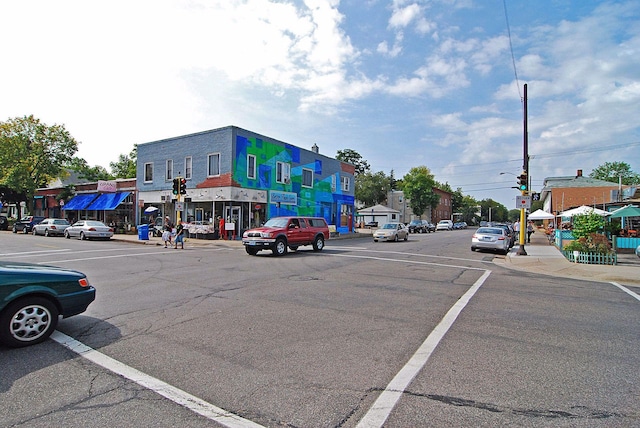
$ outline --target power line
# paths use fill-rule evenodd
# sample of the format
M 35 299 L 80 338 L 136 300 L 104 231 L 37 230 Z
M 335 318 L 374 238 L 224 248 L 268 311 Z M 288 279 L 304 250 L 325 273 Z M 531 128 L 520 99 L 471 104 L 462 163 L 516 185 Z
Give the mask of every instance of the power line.
M 520 98 L 522 101 L 522 95 L 520 91 L 520 86 L 518 77 L 517 72 L 515 58 L 513 50 L 512 40 L 511 35 L 507 9 L 506 0 L 503 0 L 503 4 L 505 16 L 506 24 L 508 35 L 510 49 L 513 68 L 517 87 Z

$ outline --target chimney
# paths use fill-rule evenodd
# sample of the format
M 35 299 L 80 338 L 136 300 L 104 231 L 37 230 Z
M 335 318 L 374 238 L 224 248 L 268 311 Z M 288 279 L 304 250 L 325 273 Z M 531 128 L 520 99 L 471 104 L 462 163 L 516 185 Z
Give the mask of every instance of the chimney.
M 319 148 L 315 142 L 311 149 L 314 153 L 318 154 L 319 152 Z
M 582 177 L 583 173 L 581 169 L 578 169 L 577 172 L 577 176 L 575 177 Z

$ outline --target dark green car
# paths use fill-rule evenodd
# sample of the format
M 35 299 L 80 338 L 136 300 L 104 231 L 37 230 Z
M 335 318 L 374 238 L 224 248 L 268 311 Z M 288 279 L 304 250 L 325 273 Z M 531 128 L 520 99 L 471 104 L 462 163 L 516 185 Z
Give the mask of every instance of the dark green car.
M 0 342 L 11 347 L 21 347 L 39 343 L 47 339 L 56 328 L 59 316 L 68 317 L 84 312 L 95 297 L 95 288 L 89 284 L 87 277 L 81 272 L 50 266 L 27 263 L 0 261 Z

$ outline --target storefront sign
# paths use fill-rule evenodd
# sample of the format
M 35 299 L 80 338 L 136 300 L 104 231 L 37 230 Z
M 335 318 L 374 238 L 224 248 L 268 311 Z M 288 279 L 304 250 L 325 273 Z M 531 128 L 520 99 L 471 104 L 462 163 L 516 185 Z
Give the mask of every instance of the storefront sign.
M 297 205 L 297 193 L 288 192 L 274 191 L 270 191 L 270 203 L 280 203 L 290 205 Z
M 98 193 L 99 192 L 116 192 L 117 190 L 117 185 L 116 181 L 110 180 L 112 181 L 99 180 L 97 186 Z

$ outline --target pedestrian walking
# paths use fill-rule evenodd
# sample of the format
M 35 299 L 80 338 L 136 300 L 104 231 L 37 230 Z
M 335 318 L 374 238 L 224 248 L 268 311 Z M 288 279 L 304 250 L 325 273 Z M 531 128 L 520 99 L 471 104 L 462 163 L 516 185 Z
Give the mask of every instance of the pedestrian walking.
M 527 235 L 527 243 L 530 243 L 530 238 L 533 233 L 534 233 L 534 226 L 533 221 L 529 220 L 527 224 L 527 231 L 526 229 Z
M 165 243 L 165 248 L 167 241 L 171 246 L 172 244 L 172 240 L 173 224 L 170 219 L 169 216 L 166 216 L 163 231 L 163 240 Z
M 173 248 L 177 249 L 179 244 L 181 245 L 181 249 L 184 249 L 184 227 L 182 222 L 179 222 L 176 228 L 176 232 L 175 247 Z

